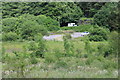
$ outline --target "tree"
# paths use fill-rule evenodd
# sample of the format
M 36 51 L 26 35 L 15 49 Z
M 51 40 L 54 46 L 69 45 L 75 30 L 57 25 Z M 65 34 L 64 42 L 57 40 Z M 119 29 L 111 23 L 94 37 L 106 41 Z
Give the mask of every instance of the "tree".
M 34 7 L 34 12 L 32 14 L 35 12 L 38 12 L 33 15 L 38 15 L 42 14 L 48 16 L 52 17 L 51 18 L 56 20 L 59 21 L 61 26 L 67 25 L 65 24 L 69 22 L 73 21 L 71 22 L 76 22 L 78 19 L 79 21 L 79 19 L 82 15 L 82 11 L 81 10 L 77 5 L 72 2 L 64 3 L 66 2 L 58 2 L 60 3 L 54 2 L 48 2 L 50 3 L 46 2 L 42 2 L 44 3 L 33 3 L 33 4 L 35 8 Z M 39 5 L 41 8 L 38 8 Z
M 28 14 L 23 14 L 25 15 L 22 15 L 17 18 L 14 17 L 8 18 L 3 19 L 3 24 L 2 28 L 4 33 L 13 32 L 14 32 L 18 35 L 19 35 L 24 39 L 31 39 L 29 38 L 33 39 L 33 36 L 37 33 L 41 33 L 43 35 L 47 35 L 48 30 L 54 31 L 55 30 L 59 30 L 59 22 L 50 18 L 51 17 L 47 17 L 43 15 L 37 16 L 32 15 Z M 53 28 L 54 27 L 56 28 Z
M 85 17 L 92 17 L 100 10 L 103 5 L 104 7 L 105 2 L 99 2 L 101 3 L 97 2 L 91 2 L 93 3 L 89 2 L 78 2 L 80 3 L 76 3 L 82 10 L 83 12 Z
M 118 3 L 111 2 L 113 3 L 106 3 L 105 6 L 102 7 L 101 10 L 97 11 L 99 12 L 95 14 L 94 17 L 94 22 L 100 26 L 104 26 L 110 29 L 111 30 L 117 30 L 119 26 L 117 25 L 119 25 L 118 20 L 119 11 L 118 13 L 119 9 L 118 11 Z
M 39 25 L 44 25 L 44 27 L 45 27 L 50 31 L 59 30 L 60 26 L 59 28 L 60 25 L 59 22 L 53 19 L 48 16 L 48 17 L 44 15 L 40 15 L 35 17 L 37 18 L 35 19 Z M 54 29 L 54 27 L 55 27 L 55 28 Z
M 29 48 L 32 52 L 33 50 L 32 54 L 33 58 L 35 56 L 44 58 L 44 55 L 47 50 L 45 42 L 43 39 L 42 33 L 41 35 L 40 33 L 38 34 L 35 36 L 34 35 L 35 44 L 34 42 L 32 46 L 30 43 Z M 32 48 L 32 49 L 31 50 L 31 48 Z
M 7 33 L 3 33 L 2 36 L 2 40 L 5 41 L 15 41 L 21 37 L 14 32 L 9 32 Z
M 3 11 L 2 9 L 3 16 L 2 17 L 4 18 L 17 17 L 21 15 L 21 14 L 25 14 L 28 13 L 29 9 L 30 8 L 29 3 L 25 2 L 27 3 L 12 2 L 14 3 L 8 2 L 4 2 L 2 3 L 2 7 Z
M 2 20 L 2 26 L 3 24 L 2 29 L 2 31 L 7 32 L 12 32 L 10 31 L 15 32 L 17 28 L 17 26 L 18 18 L 12 17 L 10 18 L 6 18 Z
M 66 56 L 73 56 L 74 54 L 74 47 L 73 43 L 69 41 L 71 38 L 71 36 L 67 34 L 68 35 L 63 36 L 64 43 L 65 55 Z
M 34 35 L 38 33 L 41 33 L 43 35 L 47 34 L 47 29 L 43 26 L 45 25 L 39 25 L 36 21 L 26 20 L 24 21 L 22 21 L 24 22 L 20 24 L 20 28 L 18 29 L 20 29 L 20 33 L 23 39 L 29 39 L 29 38 L 33 39 Z
M 91 29 L 89 37 L 90 42 L 91 41 L 101 41 L 108 40 L 109 29 L 104 28 L 96 26 L 97 27 L 93 27 L 95 28 Z
M 60 3 L 54 2 L 40 2 L 42 3 L 37 2 L 23 3 L 14 3 L 6 2 L 8 3 L 3 3 L 3 18 L 13 17 L 17 17 L 21 15 L 21 14 L 25 14 L 28 13 L 36 16 L 41 15 L 45 15 L 51 17 L 51 18 L 60 22 L 61 26 L 63 26 L 68 22 L 76 22 L 83 14 L 81 10 L 75 3 L 71 2 L 65 3 L 67 2 L 58 2 Z

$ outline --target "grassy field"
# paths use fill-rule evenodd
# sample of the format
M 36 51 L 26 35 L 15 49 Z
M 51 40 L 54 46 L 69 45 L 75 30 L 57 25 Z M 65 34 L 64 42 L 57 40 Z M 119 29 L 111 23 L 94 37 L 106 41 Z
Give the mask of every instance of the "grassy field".
M 68 63 L 64 64 L 65 65 L 59 63 L 59 64 L 56 62 L 50 64 L 44 63 L 44 60 L 39 60 L 39 63 L 38 63 L 34 65 L 30 65 L 29 68 L 28 66 L 26 70 L 30 68 L 31 67 L 32 67 L 31 71 L 25 73 L 25 78 L 117 78 L 118 76 L 118 70 L 116 69 L 111 68 L 111 67 L 107 69 L 104 68 L 105 64 L 103 62 L 97 61 L 94 60 L 91 64 L 92 65 L 86 65 L 84 59 L 82 59 L 71 57 L 73 58 L 65 58 L 61 59 L 61 62 L 65 62 L 65 61 Z M 4 73 L 3 77 L 10 78 L 17 78 L 17 76 L 16 72 L 11 72 L 5 71 L 5 75 Z
M 46 45 L 50 53 L 48 54 L 49 58 L 47 60 L 51 60 L 53 62 L 49 63 L 46 62 L 46 58 L 37 58 L 38 63 L 37 64 L 33 64 L 26 67 L 25 77 L 30 78 L 116 78 L 118 76 L 117 65 L 117 60 L 116 58 L 112 59 L 100 57 L 94 57 L 94 56 L 90 58 L 74 57 L 60 57 L 59 60 L 57 59 L 53 56 L 50 56 L 53 54 L 51 54 L 57 47 L 57 50 L 61 52 L 61 53 L 64 52 L 63 41 L 46 41 Z M 22 52 L 24 49 L 23 45 L 24 46 L 28 46 L 29 42 L 3 42 L 3 46 L 5 49 L 6 53 L 12 54 L 13 51 L 17 51 Z M 75 49 L 75 51 L 80 50 L 80 54 L 84 54 L 87 52 L 84 50 L 85 44 L 83 41 L 78 40 L 74 40 L 71 42 L 73 42 Z M 109 44 L 106 42 L 90 42 L 90 44 L 94 52 L 91 54 L 95 54 L 97 51 L 97 47 L 100 43 Z M 2 76 L 4 77 L 10 78 L 14 77 L 14 79 L 17 75 L 16 72 L 10 72 L 6 70 L 4 71 L 6 73 Z M 29 73 L 27 71 L 31 66 L 32 68 Z M 6 66 L 4 63 L 3 66 Z
M 23 47 L 29 45 L 30 42 L 26 42 L 28 41 L 24 42 L 3 42 L 2 44 L 5 49 L 7 53 L 12 53 L 14 51 L 21 51 L 25 48 Z M 63 44 L 64 46 L 63 41 L 46 41 L 46 45 L 49 51 L 52 51 L 57 48 L 58 49 L 62 51 L 64 50 Z M 79 49 L 84 52 L 85 52 L 84 49 L 84 45 L 85 45 L 83 41 L 80 41 L 74 40 L 71 42 L 73 42 L 75 49 Z M 98 44 L 102 43 L 107 45 L 109 43 L 107 42 L 90 42 L 91 47 L 95 50 L 96 50 Z

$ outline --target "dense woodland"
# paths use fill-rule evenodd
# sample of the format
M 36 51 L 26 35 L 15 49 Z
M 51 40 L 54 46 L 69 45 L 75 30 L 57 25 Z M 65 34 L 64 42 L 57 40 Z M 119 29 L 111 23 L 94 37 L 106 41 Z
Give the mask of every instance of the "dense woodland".
M 92 3 L 88 2 L 89 3 L 80 3 L 66 2 L 68 3 L 62 2 L 58 3 L 52 2 L 51 3 L 45 2 L 41 3 L 37 2 L 23 3 L 11 3 L 5 2 L 7 3 L 3 3 L 3 19 L 6 18 L 17 17 L 22 15 L 23 14 L 30 14 L 35 16 L 42 15 L 48 16 L 55 20 L 56 20 L 61 24 L 59 25 L 64 26 L 66 23 L 71 22 L 76 22 L 82 17 L 94 17 L 95 19 L 95 23 L 96 23 L 100 26 L 104 26 L 108 27 L 109 26 L 114 29 L 114 28 L 117 29 L 118 25 L 118 12 L 119 14 L 118 5 L 120 3 L 100 3 L 96 2 Z M 114 16 L 114 21 L 113 19 Z M 110 26 L 111 25 L 113 26 Z
M 101 3 L 95 2 L 2 2 L 2 30 L 0 36 L 2 36 L 1 40 L 3 44 L 2 50 L 3 75 L 3 77 L 29 77 L 42 78 L 40 77 L 47 78 L 65 78 L 69 77 L 80 78 L 89 78 L 87 77 L 95 78 L 99 77 L 104 78 L 118 77 L 117 71 L 118 65 L 117 63 L 118 59 L 118 48 L 119 42 L 118 44 L 119 36 L 118 37 L 120 25 L 119 24 L 120 16 L 119 11 L 120 3 L 112 2 L 99 2 Z M 60 34 L 64 34 L 63 41 L 47 41 L 43 39 L 43 36 L 51 34 L 49 33 Z M 70 33 L 64 33 L 64 31 L 83 32 L 90 32 L 90 34 L 86 36 L 74 39 L 71 38 Z M 83 24 L 79 25 L 79 20 L 83 19 L 91 19 L 94 21 L 90 24 Z M 71 27 L 67 27 L 67 23 L 75 23 L 79 26 Z

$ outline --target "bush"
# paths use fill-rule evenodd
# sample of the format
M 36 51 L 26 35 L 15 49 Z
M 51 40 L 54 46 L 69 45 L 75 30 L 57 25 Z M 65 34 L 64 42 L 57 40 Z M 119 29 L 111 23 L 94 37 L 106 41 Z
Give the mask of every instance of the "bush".
M 60 51 L 60 50 L 56 48 L 54 51 L 54 54 L 59 61 L 60 59 L 60 58 L 64 56 L 64 53 Z
M 17 33 L 11 32 L 7 32 L 9 33 L 3 33 L 2 38 L 3 41 L 17 41 L 15 40 L 19 39 L 19 35 L 15 34 Z
M 36 17 L 36 20 L 39 25 L 43 25 L 50 31 L 59 30 L 59 27 L 57 26 L 60 26 L 59 22 L 51 18 L 44 15 L 40 15 Z
M 57 68 L 64 67 L 62 68 L 67 68 L 68 66 L 66 62 L 61 60 L 57 62 L 56 65 Z
M 104 56 L 105 52 L 105 45 L 101 43 L 97 46 L 98 52 L 98 54 L 96 55 L 100 56 L 100 55 Z
M 66 56 L 73 56 L 74 54 L 74 46 L 72 42 L 70 42 L 69 37 L 70 39 L 70 35 L 67 35 L 63 37 L 64 43 L 65 55 Z
M 20 33 L 24 40 L 25 39 L 29 39 L 29 38 L 33 39 L 35 34 L 40 33 L 43 35 L 46 35 L 47 34 L 47 30 L 44 25 L 40 25 L 35 21 L 28 20 L 24 21 L 22 24 L 21 22 L 20 28 L 21 26 L 20 32 L 22 33 Z
M 81 55 L 82 51 L 83 50 L 77 49 L 76 50 L 76 57 L 81 58 L 82 57 L 82 53 Z
M 2 31 L 5 32 L 16 31 L 17 27 L 18 18 L 10 17 L 12 18 L 6 18 L 2 20 L 2 26 L 3 24 L 2 28 Z
M 54 53 L 46 53 L 44 57 L 45 57 L 45 62 L 48 63 L 53 63 L 57 61 L 57 58 Z
M 89 36 L 89 40 L 92 41 L 104 41 L 103 37 L 99 35 L 95 35 L 93 36 Z
M 112 54 L 112 49 L 110 47 L 106 49 L 104 55 L 104 57 L 107 57 Z
M 38 62 L 37 58 L 36 58 L 35 54 L 31 54 L 30 62 L 33 64 L 37 64 Z
M 42 33 L 41 35 L 40 33 L 38 34 L 34 37 L 35 42 L 31 42 L 33 43 L 33 45 L 30 43 L 28 47 L 30 51 L 31 50 L 34 52 L 31 54 L 35 54 L 37 57 L 41 57 L 44 58 L 44 54 L 47 50 L 45 42 L 43 39 Z
M 73 37 L 69 34 L 64 34 L 66 35 L 62 38 L 66 39 L 64 38 L 68 39 L 71 39 Z
M 88 55 L 91 54 L 92 54 L 92 49 L 89 41 L 85 41 L 85 49 Z
M 37 47 L 36 43 L 32 41 L 32 42 L 29 43 L 28 48 L 30 51 L 35 51 Z
M 25 77 L 25 73 L 26 73 L 32 69 L 29 68 L 27 72 L 26 70 L 28 67 L 26 66 L 30 65 L 30 58 L 29 60 L 30 55 L 26 53 L 21 53 L 15 52 L 12 54 L 7 54 L 3 56 L 4 58 L 5 63 L 7 64 L 4 68 L 4 72 L 7 68 L 8 71 L 13 70 L 11 71 L 15 71 L 17 76 L 15 77 L 21 77 L 19 78 L 23 77 L 21 78 Z
M 89 40 L 92 41 L 103 41 L 108 39 L 108 35 L 109 31 L 110 30 L 99 27 L 97 27 L 95 28 L 90 31 Z
M 20 35 L 21 35 L 22 39 L 33 40 L 33 38 L 35 34 L 40 33 L 43 35 L 47 35 L 48 34 L 48 30 L 51 31 L 56 31 L 60 29 L 59 24 L 59 22 L 55 20 L 52 19 L 52 18 L 42 15 L 36 16 L 27 14 L 23 14 L 25 15 L 22 15 L 17 18 L 9 18 L 3 19 L 3 22 L 2 31 L 6 33 L 10 32 L 14 32 Z
M 110 38 L 108 38 L 109 44 L 109 46 L 111 51 L 113 55 L 118 56 L 118 52 L 119 44 L 119 36 L 118 32 L 114 31 L 110 33 L 108 37 Z

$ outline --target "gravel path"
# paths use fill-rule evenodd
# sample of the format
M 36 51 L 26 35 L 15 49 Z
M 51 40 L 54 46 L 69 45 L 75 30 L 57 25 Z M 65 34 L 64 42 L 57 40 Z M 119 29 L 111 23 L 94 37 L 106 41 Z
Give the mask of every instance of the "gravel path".
M 43 39 L 48 40 L 52 40 L 63 41 L 63 39 L 62 39 L 64 35 L 65 34 L 54 34 L 56 35 L 43 36 Z M 71 34 L 71 37 L 74 38 L 83 37 L 85 35 L 89 35 L 81 32 L 73 32 L 75 33 Z

